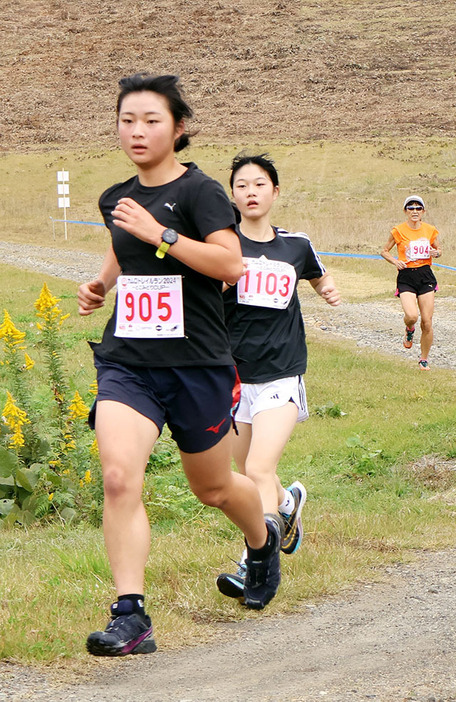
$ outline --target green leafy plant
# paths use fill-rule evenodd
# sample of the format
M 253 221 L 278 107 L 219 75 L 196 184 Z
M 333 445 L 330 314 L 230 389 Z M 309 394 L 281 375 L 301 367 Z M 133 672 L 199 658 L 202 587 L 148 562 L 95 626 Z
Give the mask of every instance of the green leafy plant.
M 336 418 L 346 416 L 347 413 L 342 410 L 339 405 L 332 402 L 329 402 L 324 405 L 316 408 L 315 412 L 318 416 L 323 417 L 327 416 L 332 418 Z
M 356 479 L 370 478 L 384 473 L 385 469 L 384 454 L 383 449 L 379 448 L 372 448 L 364 445 L 359 435 L 352 435 L 346 439 L 346 446 L 350 449 L 349 460 L 349 464 L 344 472 L 345 476 Z
M 3 364 L 11 389 L 6 391 L 6 402 L 3 408 L 0 432 L 0 525 L 22 524 L 29 525 L 38 520 L 57 516 L 67 523 L 84 516 L 99 523 L 102 496 L 101 477 L 97 448 L 86 425 L 89 410 L 78 391 L 70 398 L 61 352 L 60 329 L 69 315 L 64 315 L 58 305 L 59 299 L 53 296 L 45 283 L 34 306 L 39 320 L 36 326 L 36 346 L 42 349 L 47 372 L 47 395 L 42 392 L 39 402 L 34 402 L 33 381 L 30 377 L 36 364 L 26 352 L 25 333 L 17 329 L 6 309 L 0 329 L 0 337 L 3 347 Z

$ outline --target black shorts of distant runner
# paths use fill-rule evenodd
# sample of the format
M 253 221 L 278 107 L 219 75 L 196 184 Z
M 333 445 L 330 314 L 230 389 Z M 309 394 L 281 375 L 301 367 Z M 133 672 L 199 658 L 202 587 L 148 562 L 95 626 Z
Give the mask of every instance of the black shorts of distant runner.
M 411 292 L 418 296 L 422 295 L 426 293 L 438 290 L 438 284 L 430 265 L 420 266 L 421 267 L 403 269 L 398 272 L 396 296 L 400 296 L 402 292 Z

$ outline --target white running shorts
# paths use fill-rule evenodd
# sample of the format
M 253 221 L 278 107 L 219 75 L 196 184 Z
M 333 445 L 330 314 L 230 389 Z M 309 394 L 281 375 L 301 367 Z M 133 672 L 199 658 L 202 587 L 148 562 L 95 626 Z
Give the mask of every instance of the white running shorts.
M 241 383 L 241 397 L 239 407 L 236 412 L 235 421 L 250 424 L 252 423 L 252 418 L 259 412 L 283 406 L 291 401 L 295 403 L 298 408 L 298 415 L 297 422 L 305 421 L 309 416 L 308 412 L 305 385 L 302 375 L 283 378 L 269 382 L 253 384 Z

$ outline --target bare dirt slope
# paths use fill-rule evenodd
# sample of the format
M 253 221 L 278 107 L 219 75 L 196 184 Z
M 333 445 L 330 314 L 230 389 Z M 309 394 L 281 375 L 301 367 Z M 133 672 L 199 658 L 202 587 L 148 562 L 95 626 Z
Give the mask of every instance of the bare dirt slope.
M 260 140 L 361 139 L 382 136 L 454 136 L 456 29 L 456 4 L 451 0 L 377 0 L 271 0 L 251 1 L 159 0 L 97 0 L 2 0 L 0 7 L 0 142 L 2 150 L 36 147 L 114 143 L 114 103 L 119 77 L 139 70 L 180 74 L 205 139 L 244 141 L 255 134 Z

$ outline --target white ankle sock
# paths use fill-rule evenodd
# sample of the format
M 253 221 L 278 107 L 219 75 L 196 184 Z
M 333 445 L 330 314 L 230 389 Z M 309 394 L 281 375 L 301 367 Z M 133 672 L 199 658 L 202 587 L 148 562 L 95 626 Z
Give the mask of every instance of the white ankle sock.
M 290 491 L 285 489 L 285 497 L 283 501 L 278 508 L 279 512 L 286 515 L 291 515 L 295 506 L 295 501 L 293 495 Z

